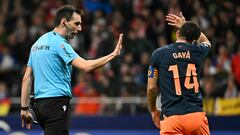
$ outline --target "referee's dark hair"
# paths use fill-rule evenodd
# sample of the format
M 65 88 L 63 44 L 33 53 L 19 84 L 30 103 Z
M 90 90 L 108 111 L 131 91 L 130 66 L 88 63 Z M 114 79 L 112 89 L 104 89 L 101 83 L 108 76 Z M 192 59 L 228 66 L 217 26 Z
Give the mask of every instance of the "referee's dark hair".
M 200 26 L 196 23 L 192 21 L 187 21 L 187 22 L 183 24 L 183 25 L 179 30 L 179 36 L 185 38 L 185 41 L 186 39 L 188 43 L 189 42 L 197 41 L 200 36 L 201 32 Z
M 64 18 L 68 21 L 70 21 L 74 12 L 82 16 L 83 16 L 83 14 L 82 10 L 80 10 L 71 5 L 64 5 L 57 9 L 55 20 L 54 25 L 55 23 L 55 27 L 59 25 L 61 21 L 62 18 Z

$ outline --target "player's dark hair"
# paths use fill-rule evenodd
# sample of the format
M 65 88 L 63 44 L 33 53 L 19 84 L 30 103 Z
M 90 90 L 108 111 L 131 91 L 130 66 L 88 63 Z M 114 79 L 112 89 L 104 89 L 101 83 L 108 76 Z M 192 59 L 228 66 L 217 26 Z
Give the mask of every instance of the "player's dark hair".
M 82 16 L 83 14 L 84 13 L 80 10 L 71 5 L 64 5 L 57 9 L 55 21 L 54 23 L 56 27 L 57 26 L 60 24 L 62 18 L 64 18 L 68 21 L 70 21 L 72 18 L 72 16 L 74 12 Z
M 194 40 L 198 40 L 198 37 L 199 39 L 201 33 L 200 26 L 196 23 L 191 21 L 187 21 L 187 22 L 183 24 L 183 25 L 179 30 L 179 36 L 185 38 L 185 40 L 187 40 L 189 42 L 193 42 Z

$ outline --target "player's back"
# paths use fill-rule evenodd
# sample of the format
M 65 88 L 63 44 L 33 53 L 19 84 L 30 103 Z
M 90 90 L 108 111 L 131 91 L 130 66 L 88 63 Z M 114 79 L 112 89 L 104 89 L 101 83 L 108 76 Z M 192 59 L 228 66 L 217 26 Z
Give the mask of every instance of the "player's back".
M 179 114 L 185 114 L 193 112 L 202 112 L 202 97 L 199 91 L 199 78 L 200 66 L 203 59 L 206 55 L 210 49 L 206 45 L 202 44 L 173 43 L 175 44 L 168 45 L 158 49 L 154 52 L 152 58 L 154 68 L 155 67 L 158 69 L 159 83 L 161 94 L 162 111 L 164 115 L 169 116 Z

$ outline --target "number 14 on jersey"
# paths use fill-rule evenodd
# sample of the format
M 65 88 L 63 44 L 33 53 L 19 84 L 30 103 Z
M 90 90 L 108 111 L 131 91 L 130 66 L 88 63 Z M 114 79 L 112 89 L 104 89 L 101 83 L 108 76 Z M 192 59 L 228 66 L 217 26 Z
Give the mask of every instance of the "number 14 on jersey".
M 194 88 L 195 93 L 198 93 L 199 85 L 197 78 L 197 76 L 195 64 L 188 64 L 186 73 L 185 78 L 184 85 L 187 89 L 191 89 Z M 173 76 L 174 82 L 176 93 L 178 95 L 182 95 L 181 87 L 180 82 L 178 67 L 178 65 L 173 65 L 169 66 L 169 67 L 168 71 L 172 71 L 173 72 Z M 193 77 L 193 81 L 191 84 L 190 79 L 192 77 Z

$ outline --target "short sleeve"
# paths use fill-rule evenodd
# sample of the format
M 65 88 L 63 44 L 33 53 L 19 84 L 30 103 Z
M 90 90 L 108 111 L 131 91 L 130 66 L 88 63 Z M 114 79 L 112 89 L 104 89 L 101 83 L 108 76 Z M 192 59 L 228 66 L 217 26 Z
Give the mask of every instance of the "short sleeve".
M 158 49 L 156 50 L 152 53 L 150 64 L 150 65 L 155 68 L 158 68 L 160 55 L 159 51 L 161 50 Z
M 158 78 L 158 68 L 159 66 L 157 65 L 161 64 L 159 62 L 159 57 L 160 53 L 159 55 L 159 49 L 158 49 L 154 51 L 152 55 L 150 65 L 148 71 L 148 78 Z
M 32 67 L 32 55 L 31 51 L 29 57 L 28 61 L 27 66 Z
M 203 57 L 206 57 L 209 52 L 211 48 L 210 45 L 209 45 L 206 43 L 198 43 L 197 46 L 199 50 L 200 53 L 203 54 Z
M 74 59 L 80 56 L 73 50 L 73 49 L 70 44 L 66 43 L 64 43 L 57 45 L 56 48 L 58 54 L 63 60 L 66 64 L 68 64 Z

